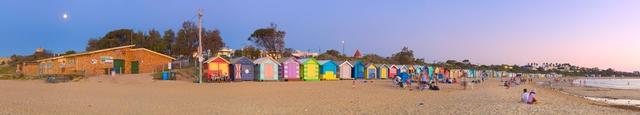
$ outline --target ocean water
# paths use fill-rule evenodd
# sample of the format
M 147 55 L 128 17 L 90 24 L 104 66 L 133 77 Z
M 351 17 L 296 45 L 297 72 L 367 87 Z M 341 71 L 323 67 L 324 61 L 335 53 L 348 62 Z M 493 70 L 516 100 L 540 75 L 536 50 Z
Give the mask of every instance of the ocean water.
M 577 85 L 583 85 L 588 86 L 605 88 L 622 89 L 640 89 L 640 79 L 575 79 L 573 83 Z

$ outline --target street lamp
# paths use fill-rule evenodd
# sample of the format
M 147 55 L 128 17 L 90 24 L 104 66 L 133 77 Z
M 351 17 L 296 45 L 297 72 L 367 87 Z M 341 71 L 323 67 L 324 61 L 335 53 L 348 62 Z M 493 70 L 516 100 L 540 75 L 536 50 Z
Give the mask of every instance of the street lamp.
M 341 41 L 342 47 L 342 51 L 343 55 L 345 55 L 346 57 L 345 46 L 345 41 L 343 40 Z

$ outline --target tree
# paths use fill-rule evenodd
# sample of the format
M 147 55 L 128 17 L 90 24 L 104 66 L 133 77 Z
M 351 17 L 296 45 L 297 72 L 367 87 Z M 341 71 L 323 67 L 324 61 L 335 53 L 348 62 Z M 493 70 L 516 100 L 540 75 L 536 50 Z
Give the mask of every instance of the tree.
M 339 51 L 335 50 L 331 49 L 333 50 L 328 50 L 323 54 L 326 54 L 337 57 L 343 56 L 342 55 Z
M 174 44 L 175 38 L 176 40 L 175 34 L 173 30 L 169 29 L 164 32 L 164 35 L 162 40 L 164 44 L 165 48 L 163 52 L 164 54 L 173 55 L 173 53 L 171 49 L 172 49 L 172 45 Z
M 87 51 L 91 51 L 101 49 L 116 47 L 124 45 L 130 45 L 133 40 L 134 32 L 130 29 L 119 29 L 107 33 L 104 37 L 97 39 L 93 39 L 89 40 L 88 45 L 86 49 Z
M 149 35 L 147 38 L 146 42 L 143 47 L 144 47 L 156 52 L 165 53 L 166 55 L 165 51 L 167 47 L 165 42 L 160 34 L 160 32 L 154 29 L 153 29 L 149 31 Z
M 48 50 L 44 50 L 40 52 L 37 51 L 33 53 L 30 57 L 31 59 L 29 61 L 39 60 L 42 59 L 49 58 L 54 56 L 53 53 L 52 53 Z
M 294 50 L 291 48 L 285 48 L 282 54 L 283 57 L 292 57 L 293 56 Z
M 261 53 L 261 51 L 257 48 L 253 46 L 250 45 L 245 47 L 241 50 L 236 50 L 234 53 L 234 57 L 242 57 L 242 56 L 246 57 L 250 59 L 256 59 L 260 57 Z
M 164 36 L 160 34 L 160 31 L 153 29 L 149 30 L 147 34 L 142 31 L 135 32 L 131 29 L 119 29 L 111 31 L 104 35 L 103 37 L 90 39 L 87 44 L 86 51 L 92 51 L 102 49 L 135 44 L 139 48 L 146 48 L 153 51 L 177 57 L 190 57 L 196 52 L 199 45 L 198 32 L 198 27 L 194 22 L 188 21 L 182 22 L 182 28 L 177 33 L 170 29 L 165 31 L 164 32 Z M 207 30 L 206 28 L 202 28 L 203 32 L 202 38 L 203 52 L 211 51 L 211 52 L 215 53 L 224 47 L 225 45 L 220 35 L 220 31 L 216 29 L 214 30 Z
M 381 64 L 384 63 L 388 63 L 388 60 L 387 62 L 386 58 L 383 57 L 376 54 L 367 54 L 362 57 L 362 58 L 364 62 L 371 63 Z
M 417 64 L 421 64 L 422 65 L 426 64 L 425 59 L 423 58 L 419 58 L 415 60 L 416 65 Z
M 198 45 L 198 28 L 194 22 L 189 21 L 185 21 L 182 25 L 182 28 L 178 31 L 177 36 L 175 43 L 172 47 L 175 54 L 176 55 L 191 56 L 197 51 Z
M 215 53 L 216 53 L 220 50 L 225 46 L 225 44 L 222 40 L 222 38 L 220 35 L 220 31 L 216 29 L 214 30 L 209 30 L 204 32 L 203 35 L 203 49 L 205 52 L 208 51 Z
M 324 53 L 319 55 L 318 55 L 317 59 L 320 60 L 331 60 L 338 61 L 338 58 L 334 56 L 329 54 Z
M 285 46 L 285 40 L 284 42 L 285 32 L 277 29 L 277 25 L 273 23 L 272 23 L 270 27 L 264 28 L 260 28 L 254 31 L 251 35 L 248 40 L 253 42 L 258 46 L 265 49 L 266 51 L 271 52 L 281 53 Z
M 411 50 L 407 47 L 403 47 L 401 51 L 392 55 L 391 59 L 399 63 L 400 64 L 415 64 L 415 60 L 414 55 L 412 50 Z
M 192 56 L 197 50 L 199 44 L 198 41 L 198 28 L 194 22 L 187 21 L 183 23 L 183 27 L 178 31 L 177 35 L 178 35 L 174 43 L 171 47 L 172 49 L 172 53 L 177 56 L 179 55 L 188 56 Z M 203 52 L 209 51 L 216 52 L 225 46 L 220 35 L 220 31 L 216 30 L 209 31 L 203 28 L 202 45 L 203 43 Z
M 76 54 L 77 52 L 73 50 L 69 50 L 67 51 L 63 54 L 61 55 L 65 55 Z

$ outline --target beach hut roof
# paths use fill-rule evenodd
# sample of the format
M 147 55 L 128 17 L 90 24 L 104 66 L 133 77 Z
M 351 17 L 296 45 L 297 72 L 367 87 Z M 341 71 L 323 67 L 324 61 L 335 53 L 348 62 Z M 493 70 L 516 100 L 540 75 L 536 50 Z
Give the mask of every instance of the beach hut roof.
M 360 64 L 365 65 L 364 62 L 360 61 L 348 61 L 355 66 L 356 64 Z
M 313 58 L 306 58 L 302 59 L 298 59 L 298 62 L 303 63 L 307 62 L 308 61 L 317 61 Z
M 292 60 L 297 63 L 300 63 L 293 57 L 284 57 L 286 58 L 282 58 L 278 60 L 279 63 L 283 63 L 287 61 Z
M 392 65 L 389 65 L 389 68 L 396 67 L 396 68 L 398 67 L 394 64 L 390 64 Z
M 371 63 L 367 64 L 366 63 L 366 67 L 372 66 L 377 67 L 375 64 Z
M 350 66 L 351 67 L 353 67 L 353 64 L 351 62 L 347 61 L 340 61 L 338 62 L 340 67 L 341 66 L 344 64 L 346 64 Z
M 217 56 L 212 58 L 211 58 L 205 61 L 204 63 L 209 63 L 215 60 L 222 60 L 227 63 L 229 63 L 229 61 L 219 56 Z
M 231 59 L 230 63 L 233 64 L 251 64 L 252 61 L 248 58 L 244 57 L 239 57 Z
M 253 61 L 253 63 L 258 64 L 264 63 L 270 61 L 271 61 L 279 65 L 280 63 L 274 59 L 270 57 L 264 57 L 257 59 Z
M 333 61 L 329 60 L 318 60 L 318 63 L 321 65 L 323 65 L 327 63 L 335 63 Z
M 375 64 L 376 67 L 389 67 L 385 64 Z

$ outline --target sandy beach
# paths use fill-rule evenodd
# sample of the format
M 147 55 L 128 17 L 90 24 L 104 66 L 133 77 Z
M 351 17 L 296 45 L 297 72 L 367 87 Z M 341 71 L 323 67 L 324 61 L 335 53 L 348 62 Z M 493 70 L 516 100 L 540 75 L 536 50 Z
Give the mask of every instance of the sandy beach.
M 629 99 L 640 100 L 640 90 L 634 89 L 624 89 L 604 88 L 598 87 L 584 86 L 579 84 L 575 84 L 570 82 L 551 82 L 552 86 L 557 89 L 561 90 L 565 92 L 581 96 L 596 97 L 604 98 L 623 99 Z M 572 79 L 567 79 L 570 80 Z
M 638 114 L 637 110 L 615 108 L 581 98 L 569 95 L 531 83 L 507 89 L 501 86 L 499 81 L 493 79 L 481 84 L 476 84 L 473 90 L 463 90 L 459 84 L 441 84 L 442 91 L 422 91 L 393 88 L 389 80 L 376 80 L 372 83 L 357 82 L 353 89 L 351 81 L 289 82 L 244 82 L 196 84 L 185 81 L 157 81 L 143 75 L 124 75 L 116 78 L 108 77 L 93 77 L 77 82 L 53 84 L 48 84 L 40 80 L 21 81 L 17 80 L 0 80 L 0 114 L 584 114 Z M 540 103 L 533 105 L 524 104 L 519 102 L 519 96 L 523 88 L 536 88 Z

